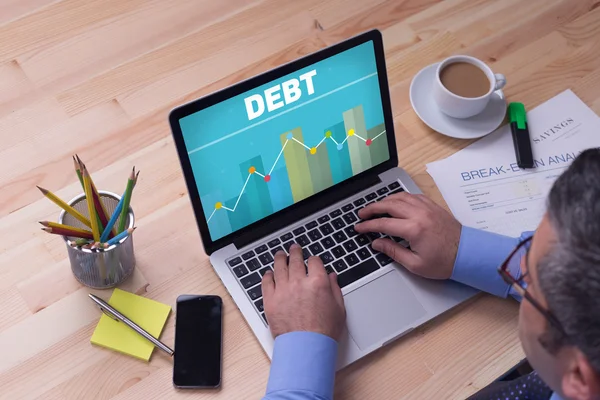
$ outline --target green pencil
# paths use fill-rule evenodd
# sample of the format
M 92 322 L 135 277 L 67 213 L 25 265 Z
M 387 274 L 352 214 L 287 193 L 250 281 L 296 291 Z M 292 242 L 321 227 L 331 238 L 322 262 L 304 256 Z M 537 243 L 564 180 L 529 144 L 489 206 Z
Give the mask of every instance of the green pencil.
M 124 200 L 121 212 L 118 229 L 117 228 L 117 233 L 123 232 L 125 225 L 129 209 L 130 202 L 135 179 L 135 167 L 133 167 L 132 171 L 127 183 L 126 189 L 124 195 Z
M 73 155 L 74 166 L 76 173 L 81 184 L 82 188 L 84 188 L 84 186 L 83 177 L 81 172 L 80 165 L 77 159 Z

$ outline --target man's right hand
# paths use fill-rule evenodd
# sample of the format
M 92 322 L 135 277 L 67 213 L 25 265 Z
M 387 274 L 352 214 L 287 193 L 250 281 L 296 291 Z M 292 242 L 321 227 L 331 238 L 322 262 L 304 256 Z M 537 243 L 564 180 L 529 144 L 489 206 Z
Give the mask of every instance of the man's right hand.
M 289 259 L 283 251 L 279 251 L 275 256 L 274 273 L 269 271 L 264 275 L 262 283 L 262 290 L 264 298 L 264 307 L 270 329 L 274 338 L 283 334 L 296 331 L 303 331 L 314 332 L 326 335 L 337 341 L 340 339 L 346 316 L 343 296 L 337 281 L 337 277 L 333 272 L 328 276 L 321 259 L 313 256 L 308 259 L 306 270 L 301 247 L 294 243 L 289 250 Z
M 461 230 L 461 224 L 445 210 L 423 195 L 414 195 L 404 192 L 389 196 L 380 202 L 373 203 L 359 211 L 359 217 L 367 221 L 359 223 L 354 227 L 358 233 L 378 232 L 391 236 L 402 237 L 410 243 L 411 251 L 389 239 L 376 239 L 373 243 L 373 249 L 386 254 L 415 274 L 428 278 L 437 279 L 447 279 L 451 276 L 457 253 Z M 367 220 L 382 214 L 391 216 Z

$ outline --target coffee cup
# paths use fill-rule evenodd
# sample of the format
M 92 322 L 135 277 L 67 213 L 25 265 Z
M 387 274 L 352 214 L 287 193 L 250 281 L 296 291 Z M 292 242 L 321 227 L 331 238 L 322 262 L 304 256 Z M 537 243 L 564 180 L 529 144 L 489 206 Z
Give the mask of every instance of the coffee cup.
M 457 55 L 445 59 L 438 65 L 433 86 L 433 94 L 435 102 L 441 111 L 450 117 L 462 119 L 474 116 L 482 112 L 486 107 L 495 91 L 502 89 L 506 83 L 506 78 L 501 74 L 495 74 L 485 63 L 474 57 L 463 55 Z

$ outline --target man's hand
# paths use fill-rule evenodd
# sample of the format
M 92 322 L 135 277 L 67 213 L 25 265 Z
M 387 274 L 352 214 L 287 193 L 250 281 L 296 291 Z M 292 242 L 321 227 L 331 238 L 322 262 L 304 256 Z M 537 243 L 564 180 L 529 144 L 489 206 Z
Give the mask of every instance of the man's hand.
M 296 243 L 290 247 L 289 264 L 286 255 L 282 250 L 275 254 L 274 273 L 269 271 L 263 276 L 262 287 L 265 312 L 273 337 L 295 331 L 306 331 L 324 334 L 336 340 L 340 339 L 346 316 L 342 293 L 337 281 L 337 276 L 333 273 L 328 276 L 319 257 L 309 257 L 308 262 L 308 276 L 306 271 L 301 248 Z
M 359 223 L 354 227 L 358 233 L 377 232 L 406 239 L 410 244 L 412 251 L 389 239 L 376 239 L 373 243 L 373 248 L 386 254 L 415 274 L 428 278 L 437 279 L 447 279 L 451 276 L 457 252 L 461 231 L 461 224 L 445 210 L 423 195 L 413 195 L 403 192 L 390 196 L 379 202 L 371 204 L 359 211 L 360 218 L 367 221 Z M 368 220 L 381 214 L 388 214 L 392 216 Z

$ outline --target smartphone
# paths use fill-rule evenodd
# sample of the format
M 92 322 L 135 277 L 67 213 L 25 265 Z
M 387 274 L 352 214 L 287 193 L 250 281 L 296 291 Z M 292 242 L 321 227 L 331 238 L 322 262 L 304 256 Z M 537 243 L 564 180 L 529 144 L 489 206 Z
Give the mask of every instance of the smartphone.
M 178 388 L 215 388 L 220 386 L 221 379 L 222 349 L 222 299 L 218 296 L 180 295 L 177 300 L 176 310 L 173 385 Z

